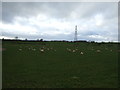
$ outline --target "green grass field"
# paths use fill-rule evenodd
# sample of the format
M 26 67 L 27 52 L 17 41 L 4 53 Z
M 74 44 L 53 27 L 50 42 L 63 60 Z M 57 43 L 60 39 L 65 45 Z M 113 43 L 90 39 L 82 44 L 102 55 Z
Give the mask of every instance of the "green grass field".
M 99 45 L 95 43 L 84 43 L 80 42 L 78 43 L 58 42 L 16 42 L 4 41 L 3 44 L 2 48 L 5 48 L 2 52 L 2 57 L 3 73 L 3 88 L 117 88 L 118 86 L 118 49 L 117 44 L 113 44 L 107 43 L 109 44 L 103 44 Z M 43 52 L 39 50 L 44 49 L 44 52 Z M 83 54 L 80 53 L 82 52 Z

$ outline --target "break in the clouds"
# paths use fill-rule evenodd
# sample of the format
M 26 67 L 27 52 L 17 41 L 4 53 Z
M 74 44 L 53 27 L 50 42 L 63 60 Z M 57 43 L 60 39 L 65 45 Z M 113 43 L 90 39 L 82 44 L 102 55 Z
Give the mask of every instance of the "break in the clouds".
M 104 41 L 117 41 L 118 39 L 118 3 L 108 2 L 59 2 L 3 2 L 2 5 L 2 22 L 0 26 L 0 29 L 2 33 L 2 37 L 7 38 L 15 38 L 13 37 L 17 36 L 20 38 L 35 39 L 42 38 L 45 40 L 74 40 L 74 36 L 75 26 L 76 24 L 78 27 L 78 40 L 85 40 Z

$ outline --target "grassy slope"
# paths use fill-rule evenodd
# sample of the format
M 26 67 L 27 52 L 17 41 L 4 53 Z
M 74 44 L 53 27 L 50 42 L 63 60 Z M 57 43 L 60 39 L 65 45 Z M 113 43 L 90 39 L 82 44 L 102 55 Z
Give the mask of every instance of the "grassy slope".
M 83 43 L 78 43 L 76 46 L 74 43 L 58 42 L 45 42 L 45 46 L 39 43 L 23 44 L 19 44 L 12 42 L 3 42 L 3 48 L 7 48 L 6 49 L 3 53 L 3 87 L 20 87 L 18 88 L 26 87 L 30 88 L 28 87 L 49 88 L 75 88 L 73 87 L 82 88 L 108 88 L 108 87 L 112 88 L 117 87 L 117 45 L 113 44 L 113 45 L 108 44 L 104 44 L 100 45 Z M 47 51 L 43 52 L 42 54 L 39 50 L 42 46 L 47 47 L 53 48 L 53 50 Z M 78 51 L 74 53 L 70 52 L 67 51 L 66 48 L 70 48 L 73 49 L 78 48 Z M 36 51 L 28 50 L 29 46 L 31 48 L 36 48 Z M 96 50 L 101 50 L 101 52 L 97 54 Z M 85 53 L 82 55 L 80 54 L 81 51 Z M 18 51 L 21 47 L 22 51 Z M 91 50 L 93 46 L 94 50 Z M 114 51 L 109 51 L 112 49 Z

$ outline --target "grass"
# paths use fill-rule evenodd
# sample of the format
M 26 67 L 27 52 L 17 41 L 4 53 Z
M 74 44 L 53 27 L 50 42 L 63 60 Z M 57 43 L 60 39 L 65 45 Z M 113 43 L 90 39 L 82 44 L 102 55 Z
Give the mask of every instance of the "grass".
M 103 44 L 99 45 L 94 43 L 78 43 L 58 42 L 28 42 L 30 43 L 24 42 L 16 42 L 4 41 L 3 44 L 3 48 L 7 49 L 2 52 L 3 60 L 2 58 L 3 72 L 3 88 L 117 88 L 118 86 L 118 68 L 118 51 L 117 44 Z M 49 48 L 54 48 L 51 50 L 47 50 L 43 53 L 38 50 L 42 47 Z M 67 51 L 67 48 L 74 49 L 79 49 L 75 53 Z M 37 51 L 29 50 L 29 48 L 30 48 L 35 48 L 36 50 Z M 82 55 L 79 53 L 81 52 L 85 53 Z M 99 50 L 102 52 L 97 52 L 95 51 Z M 18 49 L 22 49 L 21 51 Z

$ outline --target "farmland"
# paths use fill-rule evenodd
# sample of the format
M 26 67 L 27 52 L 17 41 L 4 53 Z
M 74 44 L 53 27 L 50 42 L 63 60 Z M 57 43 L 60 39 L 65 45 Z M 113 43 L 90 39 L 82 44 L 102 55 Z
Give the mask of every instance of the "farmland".
M 34 42 L 8 41 L 3 41 L 2 47 L 3 49 L 2 53 L 3 77 L 3 88 L 117 88 L 118 86 L 118 54 L 120 51 L 118 48 L 117 44 L 111 43 L 107 43 L 99 44 L 95 43 L 79 42 L 74 43 L 72 42 Z

